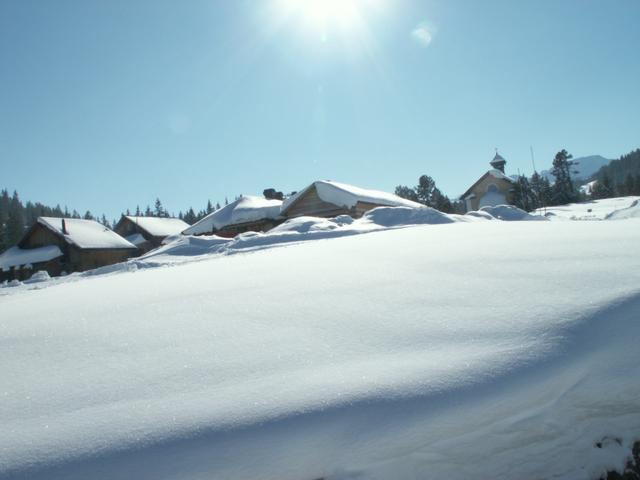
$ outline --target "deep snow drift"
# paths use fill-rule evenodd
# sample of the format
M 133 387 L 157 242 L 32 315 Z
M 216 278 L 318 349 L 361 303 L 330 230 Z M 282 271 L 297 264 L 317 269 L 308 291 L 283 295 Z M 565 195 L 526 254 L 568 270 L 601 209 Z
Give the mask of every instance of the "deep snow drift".
M 286 242 L 286 248 L 237 250 L 235 255 L 202 256 L 198 262 L 62 281 L 42 290 L 4 288 L 0 297 L 0 374 L 2 385 L 0 478 L 61 479 L 306 479 L 527 478 L 590 479 L 609 468 L 621 467 L 631 441 L 640 435 L 639 313 L 640 309 L 640 221 L 582 222 L 503 222 L 472 216 L 460 221 L 434 216 L 423 226 L 383 229 L 368 217 L 374 231 L 366 235 L 342 235 L 325 242 L 328 233 L 357 224 L 345 218 L 332 220 L 334 228 L 318 228 L 320 241 Z M 318 226 L 302 219 L 274 233 L 276 239 Z M 382 209 L 373 215 L 390 216 Z

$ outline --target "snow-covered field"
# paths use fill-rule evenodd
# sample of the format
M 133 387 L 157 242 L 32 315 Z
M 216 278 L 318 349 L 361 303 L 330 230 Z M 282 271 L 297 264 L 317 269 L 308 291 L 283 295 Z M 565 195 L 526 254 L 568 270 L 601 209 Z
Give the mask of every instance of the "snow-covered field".
M 622 467 L 632 442 L 640 438 L 640 255 L 640 219 L 594 222 L 505 221 L 518 213 L 507 209 L 460 216 L 386 208 L 358 220 L 298 219 L 265 235 L 251 234 L 232 241 L 213 237 L 179 239 L 142 259 L 93 275 L 77 275 L 0 290 L 0 426 L 0 478 L 59 479 L 249 479 L 306 480 L 466 478 L 594 479 L 607 469 Z
M 540 215 L 544 215 L 551 220 L 603 220 L 609 215 L 616 211 L 628 208 L 636 201 L 640 199 L 640 197 L 629 196 L 627 197 L 619 197 L 585 202 L 560 206 L 548 207 L 534 212 Z

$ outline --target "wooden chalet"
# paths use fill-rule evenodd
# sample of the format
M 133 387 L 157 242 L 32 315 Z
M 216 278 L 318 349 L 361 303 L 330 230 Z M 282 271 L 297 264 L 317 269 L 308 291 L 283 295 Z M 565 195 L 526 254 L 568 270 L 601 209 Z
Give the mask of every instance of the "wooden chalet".
M 0 255 L 0 263 L 3 280 L 23 280 L 30 277 L 35 271 L 44 270 L 52 277 L 64 273 L 79 272 L 121 262 L 135 254 L 137 247 L 96 221 L 65 218 L 39 217 L 36 222 L 25 234 L 18 245 Z
M 506 204 L 510 205 L 513 204 L 513 191 L 515 181 L 505 174 L 505 168 L 506 160 L 496 152 L 496 155 L 490 163 L 492 168 L 479 178 L 460 198 L 464 201 L 466 211 L 475 211 L 486 206 L 494 206 Z
M 182 232 L 185 235 L 214 235 L 230 238 L 244 232 L 252 231 L 259 232 L 264 232 L 282 223 L 283 219 L 280 214 L 282 200 L 250 196 L 243 196 L 233 202 L 213 212 Z
M 147 252 L 160 246 L 166 237 L 179 234 L 184 230 L 189 228 L 189 224 L 177 218 L 132 216 L 123 215 L 113 230 L 138 248 L 138 254 L 142 254 Z
M 331 181 L 316 181 L 284 202 L 281 214 L 288 219 L 301 216 L 309 216 L 329 218 L 344 214 L 349 215 L 354 218 L 358 218 L 371 209 L 384 206 L 396 207 L 401 206 L 415 208 L 420 208 L 422 205 L 390 193 L 362 188 L 342 183 Z

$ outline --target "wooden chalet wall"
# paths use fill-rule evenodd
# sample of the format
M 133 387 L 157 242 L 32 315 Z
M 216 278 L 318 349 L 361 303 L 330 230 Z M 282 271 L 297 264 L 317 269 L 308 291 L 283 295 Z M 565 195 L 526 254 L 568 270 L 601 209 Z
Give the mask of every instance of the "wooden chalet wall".
M 384 205 L 366 202 L 358 201 L 355 207 L 349 209 L 332 203 L 325 202 L 319 197 L 315 185 L 301 196 L 286 212 L 287 219 L 302 216 L 311 216 L 329 218 L 345 214 L 355 218 L 360 218 L 368 211 L 375 208 L 389 205 Z
M 291 218 L 302 216 L 312 216 L 328 218 L 344 214 L 355 215 L 356 213 L 355 209 L 347 209 L 331 203 L 325 202 L 319 197 L 315 185 L 307 190 L 302 196 L 298 198 L 294 205 L 286 210 L 286 217 Z
M 214 234 L 226 238 L 232 238 L 239 234 L 251 231 L 256 232 L 265 232 L 282 223 L 284 220 L 264 219 L 259 221 L 230 225 L 214 232 L 208 233 L 209 234 Z
M 16 280 L 22 281 L 30 278 L 32 274 L 38 271 L 46 271 L 51 276 L 59 276 L 63 270 L 60 257 L 49 261 L 33 263 L 31 268 L 19 268 L 13 267 L 6 271 L 0 270 L 0 282 Z

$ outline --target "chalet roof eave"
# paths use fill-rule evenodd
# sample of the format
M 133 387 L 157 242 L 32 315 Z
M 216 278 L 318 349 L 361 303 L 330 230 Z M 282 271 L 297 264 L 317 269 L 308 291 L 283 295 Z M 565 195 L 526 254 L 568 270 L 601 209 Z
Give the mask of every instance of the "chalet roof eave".
M 487 171 L 466 190 L 460 197 L 460 199 L 464 200 L 471 192 L 475 187 L 478 184 L 482 181 L 491 173 Z

